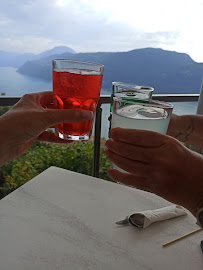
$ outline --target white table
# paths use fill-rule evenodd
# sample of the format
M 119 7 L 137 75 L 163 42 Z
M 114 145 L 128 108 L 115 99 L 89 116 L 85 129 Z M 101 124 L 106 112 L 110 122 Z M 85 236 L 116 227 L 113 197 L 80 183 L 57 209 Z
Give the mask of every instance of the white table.
M 115 222 L 136 211 L 160 208 L 171 204 L 170 203 L 152 194 L 80 174 L 57 168 L 51 167 L 0 201 L 0 270 L 42 270 L 62 269 L 79 270 L 93 269 L 110 270 L 140 270 L 144 269 L 165 270 L 198 270 L 203 269 L 203 255 L 200 248 L 200 242 L 203 238 L 202 231 L 163 249 L 162 244 L 197 228 L 194 218 L 190 215 L 154 224 L 144 230 L 131 226 L 118 226 Z

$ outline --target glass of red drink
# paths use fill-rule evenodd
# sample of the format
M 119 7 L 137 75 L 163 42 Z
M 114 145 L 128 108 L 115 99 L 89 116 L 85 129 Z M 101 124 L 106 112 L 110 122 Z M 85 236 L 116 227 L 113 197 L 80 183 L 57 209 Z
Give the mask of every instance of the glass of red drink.
M 54 107 L 58 109 L 85 110 L 92 111 L 94 114 L 99 99 L 103 74 L 104 67 L 103 65 L 87 62 L 78 61 L 62 59 L 56 59 L 52 61 L 53 81 Z M 87 140 L 91 137 L 93 123 L 93 119 L 84 122 L 78 123 L 71 122 L 59 124 L 55 129 L 55 134 L 59 137 L 66 140 Z

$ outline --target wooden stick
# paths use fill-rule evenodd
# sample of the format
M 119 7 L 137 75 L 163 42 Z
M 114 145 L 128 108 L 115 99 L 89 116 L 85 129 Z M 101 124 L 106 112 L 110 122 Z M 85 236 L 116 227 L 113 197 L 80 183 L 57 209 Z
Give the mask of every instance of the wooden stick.
M 180 237 L 173 240 L 162 245 L 164 247 L 165 247 L 175 242 L 187 237 L 202 230 L 202 228 L 199 228 L 195 230 Z

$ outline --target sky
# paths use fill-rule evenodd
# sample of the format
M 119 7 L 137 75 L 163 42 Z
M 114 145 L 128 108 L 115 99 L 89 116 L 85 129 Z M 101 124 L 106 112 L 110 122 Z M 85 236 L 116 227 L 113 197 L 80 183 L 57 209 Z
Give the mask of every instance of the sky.
M 151 47 L 186 53 L 190 55 L 195 62 L 203 62 L 203 0 L 127 0 L 123 1 L 113 0 L 0 0 L 0 50 L 25 53 L 26 52 L 31 52 L 36 54 L 54 47 L 62 45 L 68 46 L 77 52 L 102 52 L 106 51 L 110 52 L 125 51 L 141 48 Z

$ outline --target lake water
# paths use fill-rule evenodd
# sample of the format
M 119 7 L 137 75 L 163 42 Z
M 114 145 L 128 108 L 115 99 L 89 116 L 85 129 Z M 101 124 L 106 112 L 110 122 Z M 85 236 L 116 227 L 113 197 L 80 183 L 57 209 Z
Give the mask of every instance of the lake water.
M 52 90 L 52 82 L 41 79 L 28 76 L 25 76 L 17 72 L 16 73 L 16 68 L 8 67 L 0 67 L 0 93 L 5 92 L 7 97 L 8 96 L 21 96 L 26 93 L 30 93 L 43 91 Z
M 30 93 L 44 91 L 52 90 L 52 82 L 45 80 L 28 76 L 23 75 L 17 72 L 16 73 L 16 68 L 8 67 L 0 67 L 0 93 L 6 93 L 6 96 L 21 96 L 26 93 Z M 174 113 L 179 114 L 195 114 L 197 107 L 197 102 L 179 102 L 174 104 Z M 101 136 L 108 139 L 109 122 L 108 120 L 110 107 L 109 103 L 102 106 L 102 125 Z M 103 88 L 100 94 L 105 95 L 109 94 Z

